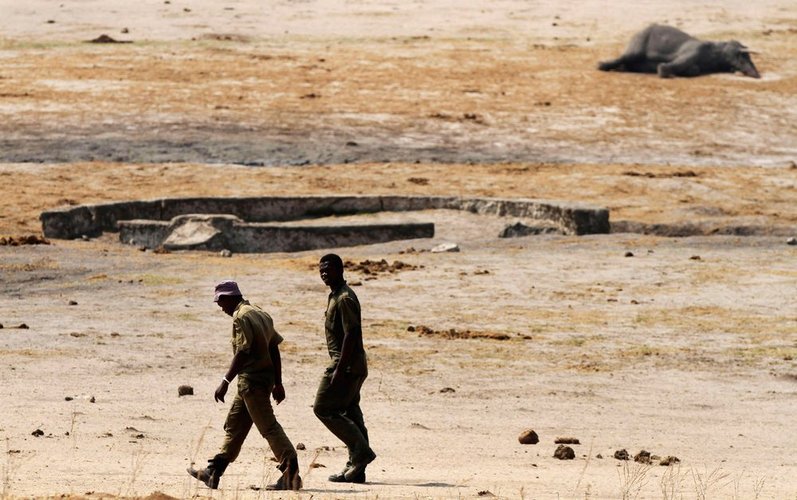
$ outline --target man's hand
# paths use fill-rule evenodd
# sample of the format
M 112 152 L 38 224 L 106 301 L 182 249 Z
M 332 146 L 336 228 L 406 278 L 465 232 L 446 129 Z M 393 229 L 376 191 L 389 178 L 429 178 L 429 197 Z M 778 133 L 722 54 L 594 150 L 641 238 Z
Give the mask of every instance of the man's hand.
M 274 385 L 272 392 L 272 396 L 278 405 L 285 399 L 285 391 L 283 385 L 280 383 Z
M 224 402 L 224 398 L 228 389 L 228 384 L 224 379 L 216 390 L 214 396 L 215 402 Z

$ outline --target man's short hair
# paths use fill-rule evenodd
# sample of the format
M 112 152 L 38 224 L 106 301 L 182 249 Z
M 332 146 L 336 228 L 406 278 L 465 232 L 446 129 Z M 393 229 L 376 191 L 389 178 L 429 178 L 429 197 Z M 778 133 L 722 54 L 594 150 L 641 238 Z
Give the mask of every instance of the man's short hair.
M 324 255 L 320 260 L 320 263 L 325 263 L 325 262 L 329 263 L 339 269 L 343 270 L 344 266 L 341 257 L 333 253 Z

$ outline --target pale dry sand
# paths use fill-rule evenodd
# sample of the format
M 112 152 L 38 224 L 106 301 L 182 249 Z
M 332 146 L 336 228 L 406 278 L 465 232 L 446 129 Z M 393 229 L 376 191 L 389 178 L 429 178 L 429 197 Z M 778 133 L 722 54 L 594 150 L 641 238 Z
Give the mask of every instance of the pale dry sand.
M 179 498 L 212 496 L 183 471 L 192 460 L 201 463 L 216 451 L 227 406 L 212 402 L 212 393 L 229 360 L 228 319 L 209 301 L 213 282 L 233 276 L 251 299 L 271 312 L 282 335 L 287 400 L 276 410 L 290 437 L 308 448 L 300 454 L 306 491 L 273 496 L 253 489 L 276 479 L 268 448 L 255 434 L 213 498 L 740 498 L 797 499 L 794 417 L 797 412 L 797 250 L 780 236 L 665 238 L 630 234 L 498 240 L 497 231 L 515 220 L 426 211 L 401 217 L 438 223 L 435 239 L 339 249 L 348 260 L 396 260 L 424 267 L 376 277 L 350 273 L 362 302 L 372 373 L 364 389 L 364 410 L 378 456 L 366 485 L 337 485 L 324 480 L 345 462 L 345 451 L 314 417 L 310 406 L 325 359 L 321 322 L 326 293 L 314 265 L 320 253 L 218 256 L 205 253 L 157 254 L 118 245 L 111 234 L 92 241 L 56 241 L 47 246 L 0 247 L 0 436 L 4 441 L 0 488 L 3 497 L 171 495 Z M 797 228 L 797 169 L 790 167 L 795 158 L 796 8 L 792 2 L 489 2 L 268 2 L 1 1 L 0 104 L 2 138 L 0 236 L 36 233 L 39 211 L 66 204 L 171 196 L 384 193 L 547 198 L 607 206 L 614 221 Z M 756 59 L 766 78 L 758 82 L 733 76 L 673 81 L 593 72 L 595 61 L 619 51 L 628 35 L 650 21 L 670 21 L 699 34 L 737 37 L 767 50 Z M 228 163 L 269 158 L 261 138 L 281 148 L 284 163 L 351 157 L 358 165 L 252 168 Z M 510 335 L 510 340 L 452 340 L 407 332 L 408 325 Z M 676 467 L 645 467 L 611 458 L 621 448 L 681 458 Z M 572 462 L 552 458 L 558 436 L 579 437 Z M 133 45 L 100 47 L 77 42 L 102 34 L 137 40 Z M 402 253 L 452 240 L 463 250 L 457 254 Z M 68 162 L 10 163 L 10 158 L 46 158 L 71 150 Z M 527 427 L 540 433 L 541 443 L 522 447 L 516 437 Z M 136 163 L 148 155 L 192 159 L 192 163 Z M 515 164 L 473 165 L 521 150 Z M 180 145 L 222 137 L 216 149 Z M 197 395 L 177 398 L 180 384 L 193 385 Z M 363 144 L 360 158 L 345 148 L 348 139 Z

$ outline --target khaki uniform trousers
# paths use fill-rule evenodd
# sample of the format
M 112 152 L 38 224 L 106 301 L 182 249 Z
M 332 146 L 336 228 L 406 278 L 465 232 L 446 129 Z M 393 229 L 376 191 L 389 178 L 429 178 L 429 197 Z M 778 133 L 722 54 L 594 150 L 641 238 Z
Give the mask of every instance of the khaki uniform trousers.
M 360 390 L 367 376 L 361 375 L 345 374 L 342 382 L 334 389 L 330 386 L 331 374 L 325 374 L 320 382 L 313 408 L 316 415 L 323 424 L 339 439 L 347 446 L 349 453 L 349 463 L 356 463 L 369 460 L 367 459 L 374 454 L 369 445 L 368 433 L 360 406 Z
M 273 385 L 250 385 L 244 380 L 239 380 L 238 391 L 229 410 L 224 426 L 226 435 L 220 453 L 231 462 L 235 461 L 253 424 L 267 441 L 273 453 L 281 465 L 286 465 L 288 460 L 297 456 L 295 448 L 276 419 L 270 400 Z

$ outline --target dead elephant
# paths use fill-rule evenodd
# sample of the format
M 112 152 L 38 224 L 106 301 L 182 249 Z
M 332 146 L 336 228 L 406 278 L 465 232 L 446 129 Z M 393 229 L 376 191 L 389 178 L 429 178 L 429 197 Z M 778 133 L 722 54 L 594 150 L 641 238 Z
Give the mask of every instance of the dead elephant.
M 760 74 L 750 58 L 751 51 L 738 41 L 716 42 L 699 40 L 676 28 L 664 25 L 652 24 L 642 31 L 633 36 L 623 55 L 616 59 L 599 63 L 598 68 L 603 71 L 619 71 L 649 73 L 656 73 L 663 78 L 679 76 L 690 77 L 713 73 L 734 72 L 738 71 L 749 77 L 760 78 Z

